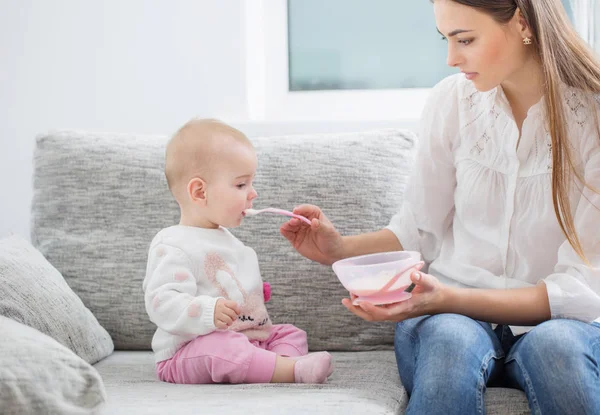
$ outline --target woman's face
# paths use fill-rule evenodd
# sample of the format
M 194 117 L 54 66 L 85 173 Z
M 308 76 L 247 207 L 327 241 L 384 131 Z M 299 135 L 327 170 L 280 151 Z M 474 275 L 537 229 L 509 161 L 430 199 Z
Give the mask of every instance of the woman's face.
M 517 15 L 506 24 L 502 25 L 498 23 L 489 15 L 477 9 L 457 3 L 451 0 L 435 0 L 434 5 L 434 11 L 437 29 L 448 42 L 448 51 L 447 64 L 460 69 L 479 91 L 487 91 L 510 79 L 513 74 L 522 68 L 527 58 L 527 52 Z

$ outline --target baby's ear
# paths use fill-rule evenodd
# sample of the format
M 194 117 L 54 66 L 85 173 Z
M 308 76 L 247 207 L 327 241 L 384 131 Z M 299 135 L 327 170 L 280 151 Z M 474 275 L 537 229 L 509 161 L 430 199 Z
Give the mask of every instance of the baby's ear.
M 200 178 L 194 178 L 189 181 L 187 188 L 188 195 L 193 202 L 206 202 L 206 183 Z

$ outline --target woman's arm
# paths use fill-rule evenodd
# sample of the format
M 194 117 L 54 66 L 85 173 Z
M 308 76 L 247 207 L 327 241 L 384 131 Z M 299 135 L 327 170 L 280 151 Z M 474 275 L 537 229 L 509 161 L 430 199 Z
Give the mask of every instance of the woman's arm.
M 501 324 L 520 325 L 535 325 L 550 319 L 551 317 L 548 295 L 545 284 L 541 283 L 532 287 L 508 289 L 473 289 L 446 287 L 445 293 L 446 299 L 441 302 L 440 313 L 452 313 L 465 315 L 477 320 Z
M 369 233 L 351 236 L 346 236 L 342 237 L 343 243 L 342 242 L 341 258 L 345 258 L 355 256 L 381 252 L 395 251 L 404 250 L 400 242 L 394 233 L 388 229 L 381 229 L 381 230 Z
M 293 218 L 283 224 L 280 229 L 281 234 L 289 240 L 292 245 L 299 253 L 308 258 L 319 263 L 329 265 L 338 260 L 349 257 L 371 253 L 401 250 L 403 249 L 395 234 L 389 228 L 373 232 L 351 236 L 341 236 L 334 226 L 317 206 L 311 205 L 302 205 L 294 208 L 294 213 L 301 215 L 311 220 L 311 226 L 307 226 L 303 221 Z
M 434 276 L 424 273 L 416 272 L 410 277 L 415 284 L 412 298 L 401 303 L 379 306 L 364 302 L 355 307 L 350 299 L 343 299 L 343 303 L 351 312 L 368 321 L 402 321 L 406 319 L 420 316 L 445 313 L 452 313 L 461 314 L 478 320 L 501 324 L 522 325 L 534 325 L 550 319 L 551 317 L 546 285 L 542 283 L 532 287 L 508 289 L 486 289 L 450 287 L 440 283 Z

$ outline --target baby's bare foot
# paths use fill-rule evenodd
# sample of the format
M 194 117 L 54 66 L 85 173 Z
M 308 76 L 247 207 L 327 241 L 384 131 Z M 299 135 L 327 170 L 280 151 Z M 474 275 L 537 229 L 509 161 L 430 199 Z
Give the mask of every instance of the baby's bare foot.
M 294 367 L 295 383 L 324 383 L 333 371 L 332 356 L 326 352 L 316 352 L 303 356 L 293 357 L 296 362 Z

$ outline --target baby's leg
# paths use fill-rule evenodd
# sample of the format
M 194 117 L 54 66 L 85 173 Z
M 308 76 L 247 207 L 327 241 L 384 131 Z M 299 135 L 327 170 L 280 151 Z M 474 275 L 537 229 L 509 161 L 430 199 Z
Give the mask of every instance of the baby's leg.
M 271 382 L 275 383 L 280 382 L 311 383 L 324 383 L 331 374 L 333 370 L 332 359 L 330 354 L 326 352 L 311 353 L 305 356 L 290 358 L 277 356 L 277 360 L 274 373 Z
M 279 355 L 293 357 L 306 355 L 308 351 L 307 337 L 306 332 L 290 324 L 280 324 L 272 326 L 269 338 L 264 343 L 266 349 L 276 353 Z
M 254 346 L 245 335 L 228 330 L 218 330 L 210 334 L 198 337 L 183 347 L 170 359 L 157 364 L 157 370 L 159 379 L 167 382 L 183 384 L 240 383 L 267 383 L 272 380 L 276 366 L 277 355 L 273 352 Z
M 332 357 L 329 353 L 323 352 L 307 354 L 308 350 L 307 337 L 306 332 L 290 324 L 282 324 L 278 325 L 273 325 L 271 331 L 269 338 L 263 343 L 266 349 L 277 353 L 278 357 L 272 382 L 320 383 L 324 383 L 333 371 Z

